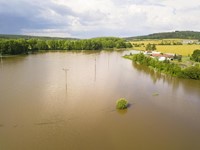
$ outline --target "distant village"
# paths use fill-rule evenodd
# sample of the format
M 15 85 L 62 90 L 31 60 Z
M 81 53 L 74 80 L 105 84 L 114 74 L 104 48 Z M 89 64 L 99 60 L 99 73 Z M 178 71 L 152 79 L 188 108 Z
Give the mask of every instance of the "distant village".
M 182 44 L 200 44 L 200 41 L 198 40 L 190 40 L 184 39 L 186 40 L 182 40 Z

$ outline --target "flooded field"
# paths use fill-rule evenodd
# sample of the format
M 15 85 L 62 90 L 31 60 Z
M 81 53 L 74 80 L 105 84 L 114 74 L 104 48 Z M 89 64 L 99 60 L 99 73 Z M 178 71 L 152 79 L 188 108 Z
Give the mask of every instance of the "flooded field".
M 138 150 L 200 150 L 200 81 L 182 79 L 167 77 L 153 72 L 147 68 L 133 63 L 121 57 L 130 51 L 121 52 L 91 51 L 89 52 L 53 52 L 8 58 L 3 58 L 0 67 L 0 150 L 106 150 L 119 150 L 123 149 Z M 116 111 L 115 106 L 116 100 L 122 97 L 126 98 L 130 104 L 129 110 L 121 111 Z

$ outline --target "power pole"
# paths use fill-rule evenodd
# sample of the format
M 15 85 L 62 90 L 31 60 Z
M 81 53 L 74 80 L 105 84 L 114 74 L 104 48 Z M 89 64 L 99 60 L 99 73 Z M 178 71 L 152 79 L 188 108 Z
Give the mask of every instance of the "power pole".
M 108 55 L 108 70 L 109 68 L 109 61 L 110 57 L 109 56 L 109 52 Z
M 95 72 L 94 81 L 96 81 L 96 55 L 95 58 Z
M 70 69 L 63 68 L 64 72 L 65 70 L 65 74 L 66 86 L 66 92 L 67 90 L 67 86 L 68 88 L 67 83 L 67 73 L 69 70 Z
M 0 54 L 1 58 L 1 65 L 3 68 L 3 65 L 2 54 Z

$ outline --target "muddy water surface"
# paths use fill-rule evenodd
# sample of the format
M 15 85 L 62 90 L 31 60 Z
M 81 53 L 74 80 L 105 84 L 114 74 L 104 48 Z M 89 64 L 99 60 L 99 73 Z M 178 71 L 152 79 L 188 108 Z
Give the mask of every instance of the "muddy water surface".
M 128 52 L 110 52 L 102 51 L 100 52 L 68 52 L 64 53 L 60 52 L 39 54 L 9 58 L 3 58 L 0 68 L 0 149 L 5 150 L 109 150 L 128 149 L 145 150 L 200 150 L 200 82 L 198 81 L 173 78 L 156 74 L 145 67 L 134 64 L 129 60 L 123 59 L 121 56 Z M 115 106 L 116 100 L 122 97 L 128 99 L 131 105 L 127 111 L 116 111 Z

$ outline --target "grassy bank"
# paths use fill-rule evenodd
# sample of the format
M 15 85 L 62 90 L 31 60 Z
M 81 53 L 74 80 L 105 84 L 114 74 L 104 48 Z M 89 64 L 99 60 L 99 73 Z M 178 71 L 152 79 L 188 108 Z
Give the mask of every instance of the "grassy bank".
M 199 63 L 198 63 L 194 65 L 184 65 L 184 67 L 181 67 L 181 65 L 177 63 L 168 61 L 160 61 L 155 58 L 151 58 L 150 56 L 147 56 L 142 53 L 138 54 L 132 55 L 127 55 L 123 57 L 131 60 L 134 62 L 138 63 L 142 65 L 147 66 L 150 68 L 153 68 L 155 71 L 170 75 L 176 77 L 185 78 L 189 79 L 200 80 L 200 67 Z

